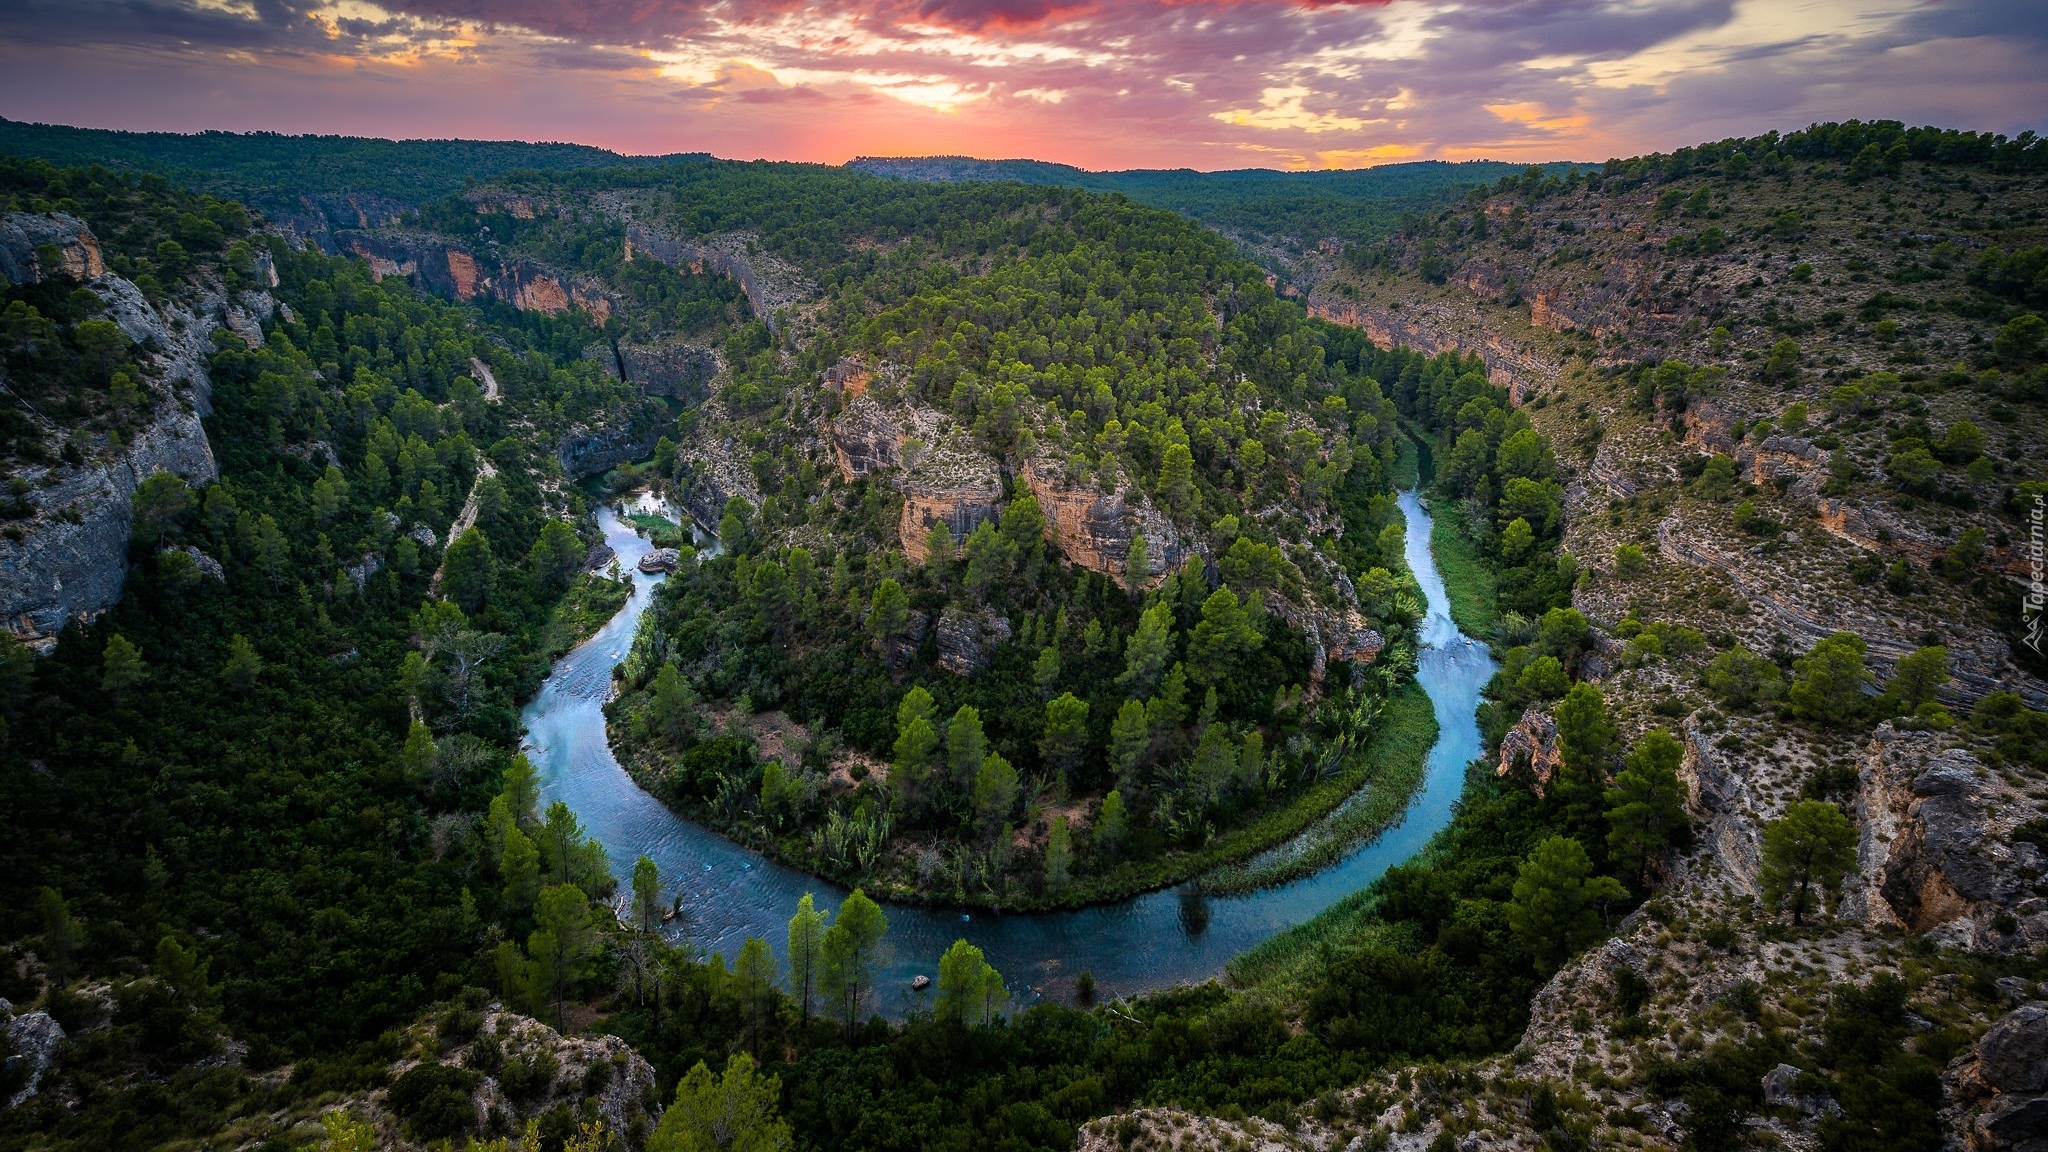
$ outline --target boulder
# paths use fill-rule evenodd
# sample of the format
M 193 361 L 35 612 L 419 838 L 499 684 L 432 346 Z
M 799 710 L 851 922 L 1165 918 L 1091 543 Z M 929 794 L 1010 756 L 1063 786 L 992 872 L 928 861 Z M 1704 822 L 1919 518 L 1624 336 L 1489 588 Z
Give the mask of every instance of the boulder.
M 41 1077 L 53 1059 L 59 1046 L 67 1038 L 64 1029 L 45 1012 L 32 1012 L 17 1016 L 11 1016 L 11 1007 L 6 1000 L 0 998 L 0 1019 L 6 1019 L 5 1032 L 13 1053 L 8 1062 L 24 1061 L 28 1072 L 25 1085 L 6 1101 L 8 1108 L 16 1107 L 37 1094 Z
M 1011 639 L 1014 630 L 1008 619 L 985 607 L 973 612 L 950 604 L 941 614 L 937 627 L 938 661 L 941 667 L 956 675 L 969 676 L 988 668 L 990 651 Z
M 1978 1074 L 1985 1085 L 2000 1093 L 2036 1093 L 2048 1091 L 2048 1004 L 2036 1002 L 2025 1005 L 2009 1013 L 1994 1023 L 1978 1045 Z
M 1979 1118 L 1976 1126 L 1978 1138 L 1977 1147 L 1983 1152 L 2048 1152 L 2048 1096 L 2028 1099 L 2018 1098 L 1998 1101 Z
M 1520 721 L 1502 738 L 1496 772 L 1498 777 L 1508 777 L 1518 771 L 1528 771 L 1539 796 L 1543 794 L 1549 780 L 1563 765 L 1555 720 L 1548 711 L 1533 709 L 1524 713 Z
M 60 274 L 81 282 L 101 276 L 106 270 L 96 238 L 83 221 L 69 213 L 0 213 L 0 272 L 10 283 L 18 285 L 36 283 Z M 37 250 L 47 244 L 58 249 L 58 265 L 45 268 Z
M 195 546 L 187 545 L 170 549 L 166 551 L 182 551 L 192 558 L 201 574 L 218 582 L 225 583 L 224 570 L 218 561 Z M 357 584 L 359 589 L 362 582 L 359 578 Z
M 645 573 L 674 573 L 681 563 L 679 550 L 672 548 L 657 548 L 643 555 L 637 563 L 638 569 Z

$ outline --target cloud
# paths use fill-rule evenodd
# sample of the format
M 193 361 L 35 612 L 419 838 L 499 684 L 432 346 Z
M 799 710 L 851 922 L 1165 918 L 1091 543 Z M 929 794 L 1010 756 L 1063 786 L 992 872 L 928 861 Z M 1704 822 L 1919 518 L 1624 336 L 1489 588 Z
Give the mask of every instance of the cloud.
M 571 138 L 645 151 L 708 150 L 724 154 L 838 161 L 859 153 L 1032 155 L 1095 167 L 1272 165 L 1322 167 L 1415 158 L 1597 159 L 1827 119 L 1882 117 L 2003 130 L 2038 127 L 2048 103 L 2048 8 L 2028 0 L 1456 0 L 520 0 L 0 0 L 0 115 L 154 128 L 251 127 L 372 133 Z

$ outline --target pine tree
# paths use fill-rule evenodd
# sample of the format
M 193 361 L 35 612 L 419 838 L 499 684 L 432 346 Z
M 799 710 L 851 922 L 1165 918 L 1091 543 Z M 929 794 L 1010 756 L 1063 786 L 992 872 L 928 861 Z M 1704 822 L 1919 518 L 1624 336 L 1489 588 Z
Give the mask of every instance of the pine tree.
M 1683 758 L 1683 746 L 1669 731 L 1659 728 L 1648 732 L 1629 755 L 1626 768 L 1616 777 L 1615 787 L 1606 793 L 1610 831 L 1607 840 L 1617 867 L 1633 870 L 1639 891 L 1646 882 L 1649 865 L 1664 848 L 1683 835 L 1688 823 L 1684 806 L 1686 791 L 1676 771 Z
M 641 932 L 652 932 L 659 926 L 664 910 L 663 890 L 658 865 L 644 853 L 636 860 L 631 877 L 633 900 L 633 916 L 635 925 Z
M 987 754 L 987 744 L 979 710 L 971 705 L 962 705 L 947 725 L 945 738 L 949 773 L 955 787 L 964 794 L 972 791 Z
M 490 541 L 481 527 L 472 526 L 448 546 L 443 558 L 442 577 L 442 591 L 447 598 L 468 613 L 475 613 L 489 601 L 497 582 L 497 563 Z
M 857 888 L 841 904 L 834 921 L 821 938 L 819 984 L 823 997 L 834 1007 L 848 1036 L 852 1035 L 882 959 L 887 920 L 880 907 Z
M 1772 910 L 1790 903 L 1795 924 L 1802 923 L 1815 887 L 1832 894 L 1855 863 L 1856 826 L 1835 805 L 1816 800 L 1801 800 L 1793 803 L 1782 817 L 1769 823 L 1764 830 L 1761 878 L 1765 905 Z
M 1837 632 L 1822 640 L 1805 656 L 1794 662 L 1794 678 L 1787 695 L 1795 714 L 1808 721 L 1836 726 L 1847 724 L 1860 717 L 1864 709 L 1862 690 L 1867 677 L 1864 666 L 1865 644 L 1861 637 L 1851 632 Z
M 1069 881 L 1073 853 L 1071 832 L 1067 815 L 1055 815 L 1049 834 L 1045 854 L 1046 884 L 1048 891 L 1056 893 L 1065 888 Z
M 795 1145 L 789 1125 L 779 1117 L 780 1078 L 758 1073 L 755 1061 L 743 1052 L 728 1059 L 723 1075 L 714 1075 L 701 1060 L 678 1082 L 675 1097 L 647 1144 L 647 1152 L 788 1152 Z
M 1086 746 L 1089 703 L 1068 692 L 1047 703 L 1044 728 L 1039 747 L 1046 764 L 1059 774 L 1062 788 L 1072 771 L 1079 765 Z
M 938 990 L 934 1011 L 939 1020 L 966 1027 L 976 1027 L 989 1023 L 1008 998 L 1008 992 L 998 972 L 988 963 L 982 950 L 960 938 L 943 954 L 939 963 Z
M 789 922 L 787 948 L 791 968 L 790 977 L 791 987 L 799 1002 L 802 1023 L 807 1027 L 818 981 L 822 942 L 826 930 L 824 916 L 815 909 L 813 894 L 805 893 L 799 900 L 797 910 Z
M 734 964 L 734 974 L 739 984 L 740 993 L 747 1010 L 750 1048 L 755 1055 L 759 1054 L 761 1033 L 765 1017 L 772 1011 L 776 995 L 776 984 L 780 968 L 766 941 L 758 937 L 747 937 Z
M 101 687 L 112 699 L 116 707 L 120 707 L 127 692 L 145 681 L 149 671 L 137 647 L 117 632 L 110 637 L 104 650 Z
M 1136 697 L 1149 696 L 1173 657 L 1173 614 L 1170 606 L 1162 601 L 1147 609 L 1141 616 L 1139 625 L 1126 646 L 1126 667 L 1117 680 L 1118 687 Z
M 1592 861 L 1578 841 L 1568 837 L 1552 837 L 1537 845 L 1520 869 L 1508 911 L 1510 927 L 1544 974 L 1552 973 L 1576 952 L 1598 939 L 1603 931 L 1601 910 L 1605 904 L 1626 899 L 1627 892 L 1613 877 L 1594 875 Z

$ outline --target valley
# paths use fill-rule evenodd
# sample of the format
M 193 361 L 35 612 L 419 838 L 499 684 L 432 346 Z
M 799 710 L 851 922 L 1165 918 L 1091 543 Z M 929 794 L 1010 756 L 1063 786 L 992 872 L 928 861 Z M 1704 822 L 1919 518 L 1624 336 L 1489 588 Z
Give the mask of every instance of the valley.
M 1277 175 L 1082 172 L 949 158 L 803 166 L 506 145 L 95 134 L 6 123 L 0 137 L 97 165 L 0 158 L 0 271 L 5 271 L 0 796 L 6 797 L 3 1148 L 673 1148 L 691 1110 L 746 1095 L 758 1147 L 2019 1149 L 2040 1138 L 2048 664 L 2038 653 L 2037 570 L 2048 330 L 2041 318 L 2048 152 L 2035 140 L 1851 121 L 1613 161 L 1303 180 L 1304 209 Z

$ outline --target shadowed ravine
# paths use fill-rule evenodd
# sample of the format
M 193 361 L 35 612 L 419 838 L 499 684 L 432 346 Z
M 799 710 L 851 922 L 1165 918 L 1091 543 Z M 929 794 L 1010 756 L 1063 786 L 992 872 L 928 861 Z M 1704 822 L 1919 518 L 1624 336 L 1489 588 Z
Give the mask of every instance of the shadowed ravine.
M 1199 898 L 1172 889 L 1077 911 L 1007 915 L 888 905 L 893 962 L 882 978 L 876 1008 L 894 1016 L 915 1003 L 907 983 L 915 973 L 935 974 L 938 955 L 957 937 L 979 945 L 1025 1003 L 1040 990 L 1065 1000 L 1073 975 L 1089 970 L 1104 995 L 1123 995 L 1219 975 L 1235 955 L 1313 916 L 1407 858 L 1449 821 L 1467 763 L 1481 751 L 1474 708 L 1494 668 L 1488 649 L 1458 632 L 1429 548 L 1431 519 L 1413 493 L 1402 493 L 1399 503 L 1407 519 L 1406 557 L 1427 599 L 1418 677 L 1431 699 L 1441 732 L 1429 755 L 1424 782 L 1400 821 L 1329 868 L 1288 884 L 1240 896 Z M 624 881 L 639 854 L 654 858 L 668 883 L 682 887 L 676 933 L 706 950 L 732 957 L 747 936 L 762 936 L 781 953 L 788 919 L 804 891 L 835 904 L 844 893 L 837 887 L 774 863 L 672 813 L 631 781 L 608 748 L 602 709 L 612 669 L 626 653 L 659 577 L 634 572 L 636 589 L 627 606 L 597 635 L 562 659 L 523 714 L 527 750 L 542 778 L 543 804 L 562 798 L 610 851 L 614 870 Z M 630 569 L 652 545 L 606 509 L 599 520 L 623 567 Z

